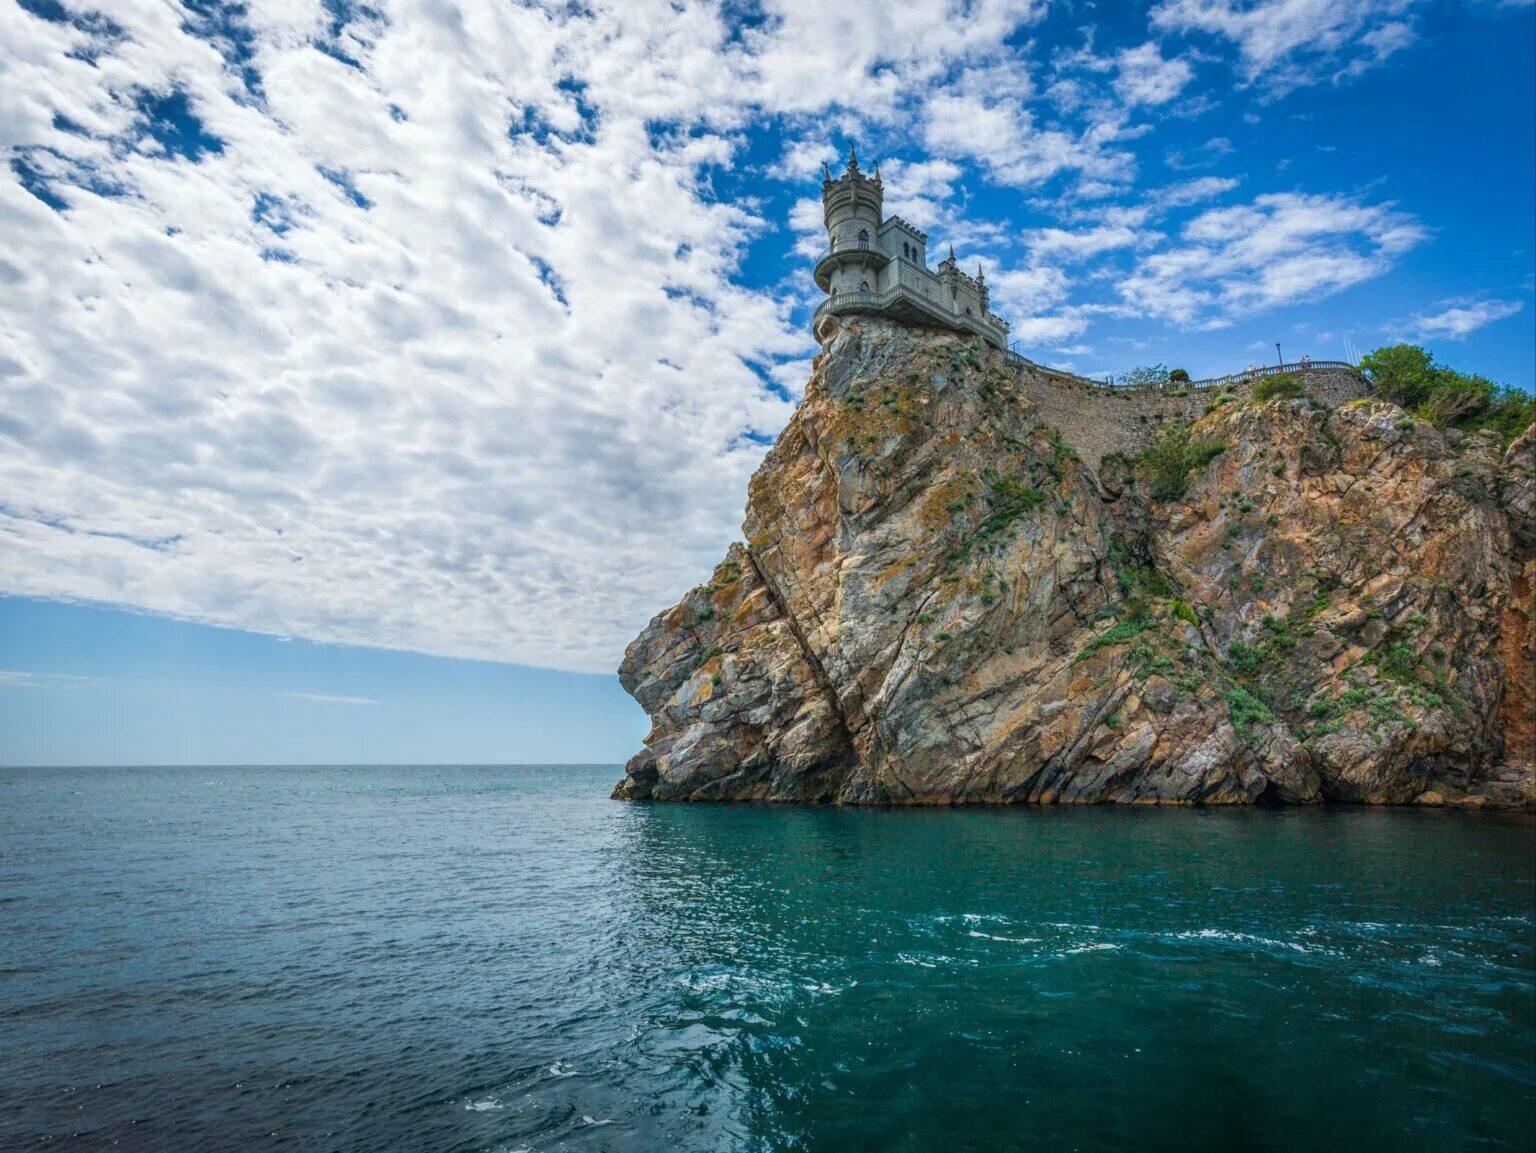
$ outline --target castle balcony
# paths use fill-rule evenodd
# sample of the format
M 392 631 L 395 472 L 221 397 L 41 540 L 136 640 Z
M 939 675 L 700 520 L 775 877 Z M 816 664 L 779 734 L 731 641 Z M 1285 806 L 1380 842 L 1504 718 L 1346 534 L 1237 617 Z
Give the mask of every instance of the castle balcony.
M 818 259 L 814 267 L 814 276 L 817 286 L 824 291 L 829 291 L 833 271 L 844 264 L 857 264 L 877 270 L 884 267 L 891 259 L 890 255 L 882 250 L 874 238 L 862 241 L 854 240 L 842 242 L 824 252 Z
M 914 325 L 945 328 L 974 333 L 999 349 L 1006 346 L 1007 329 L 991 322 L 991 318 L 955 311 L 936 288 L 930 275 L 902 268 L 901 282 L 883 292 L 867 291 L 845 291 L 832 294 L 817 309 L 813 318 L 813 333 L 818 341 L 826 339 L 827 320 L 835 316 L 867 314 L 883 315 Z

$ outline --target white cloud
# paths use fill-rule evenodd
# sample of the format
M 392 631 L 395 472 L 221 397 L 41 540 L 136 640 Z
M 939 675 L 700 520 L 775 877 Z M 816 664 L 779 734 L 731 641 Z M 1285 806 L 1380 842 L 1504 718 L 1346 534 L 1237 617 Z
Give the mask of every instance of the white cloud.
M 767 170 L 766 174 L 773 178 L 793 183 L 810 182 L 820 176 L 824 165 L 835 164 L 839 158 L 836 149 L 823 138 L 817 137 L 789 142 L 779 160 Z
M 1439 305 L 1440 311 L 1429 315 L 1417 314 L 1405 325 L 1416 338 L 1426 340 L 1440 338 L 1464 340 L 1470 333 L 1491 323 L 1514 315 L 1523 309 L 1522 301 L 1483 300 L 1479 301 L 1444 301 Z
M 323 704 L 335 704 L 359 706 L 375 706 L 381 704 L 380 700 L 374 698 L 293 691 L 280 694 L 285 697 Z
M 1023 346 L 1057 345 L 1083 333 L 1088 326 L 1088 320 L 1080 313 L 1062 313 L 1043 316 L 1022 316 L 1011 323 L 1010 340 L 1017 341 Z
M 1240 182 L 1237 178 L 1202 177 L 1160 188 L 1148 196 L 1160 209 L 1192 205 L 1206 200 L 1213 199 L 1237 187 Z
M 927 96 L 921 112 L 922 143 L 931 151 L 945 157 L 971 159 L 1000 184 L 1031 189 L 1064 172 L 1092 180 L 1120 184 L 1134 176 L 1134 158 L 1119 145 L 1146 130 L 1128 126 L 1126 109 L 1082 96 L 1066 102 L 1081 113 L 1081 125 L 1042 124 L 1036 116 L 1033 84 L 1022 59 L 1010 58 L 967 67 Z M 1066 61 L 1073 67 L 1085 67 L 1096 58 L 1086 51 Z M 1046 99 L 1060 106 L 1065 98 L 1054 89 Z
M 988 276 L 992 307 L 1010 322 L 1010 342 L 1017 342 L 1027 355 L 1043 346 L 1059 347 L 1087 330 L 1090 322 L 1086 310 L 1065 305 L 1072 287 L 1072 281 L 1061 269 L 1037 263 L 1026 267 L 998 271 Z
M 959 6 L 952 0 L 866 0 L 857 4 L 829 4 L 822 0 L 770 0 L 762 5 L 763 22 L 742 36 L 741 87 L 726 97 L 785 112 L 818 112 L 832 103 L 846 102 L 874 120 L 891 121 L 910 95 L 943 78 L 957 60 L 979 62 L 996 57 L 1005 41 L 1014 31 L 1039 19 L 1046 9 L 1043 0 L 972 0 Z
M 929 99 L 924 113 L 923 138 L 927 147 L 943 155 L 969 158 L 984 166 L 997 183 L 1032 188 L 1061 173 L 1073 172 L 1110 181 L 1126 181 L 1135 172 L 1131 154 L 1110 147 L 1122 136 L 1123 122 L 1113 120 L 1096 123 L 1079 133 L 1037 126 L 1033 113 L 1018 99 L 993 100 L 982 95 L 940 92 Z
M 0 670 L 0 688 L 8 687 L 19 688 L 63 688 L 99 684 L 103 683 L 101 678 L 64 674 L 11 670 Z
M 1004 316 L 1022 318 L 1029 314 L 1044 311 L 1057 306 L 1067 298 L 1072 282 L 1061 269 L 1052 267 L 1036 265 L 1028 267 L 1010 269 L 994 272 L 989 278 L 988 283 L 994 309 L 1006 310 Z
M 1186 150 L 1170 150 L 1165 154 L 1164 161 L 1167 166 L 1177 171 L 1185 171 L 1213 167 L 1235 150 L 1231 142 L 1227 137 L 1213 137 L 1195 148 Z
M 1136 229 L 1122 225 L 1101 225 L 1096 227 L 1071 229 L 1047 228 L 1034 230 L 1025 234 L 1023 240 L 1035 259 L 1052 258 L 1080 261 L 1094 257 L 1115 249 L 1131 247 L 1145 242 L 1147 237 Z
M 882 180 L 885 190 L 885 209 L 887 213 L 899 215 L 925 231 L 944 225 L 953 226 L 956 215 L 952 201 L 963 172 L 958 165 L 947 159 L 933 159 L 917 162 L 893 159 L 883 163 Z
M 1377 64 L 1414 41 L 1411 12 L 1422 0 L 1165 0 L 1151 12 L 1151 25 L 1164 31 L 1201 32 L 1231 40 L 1238 46 L 1247 79 L 1277 93 L 1322 80 L 1353 76 Z
M 1132 274 L 1118 283 L 1127 310 L 1191 326 L 1225 325 L 1234 316 L 1327 296 L 1385 272 L 1395 259 L 1419 243 L 1427 234 L 1415 219 L 1388 206 L 1363 204 L 1346 197 L 1286 193 L 1261 195 L 1247 205 L 1207 210 L 1183 227 L 1180 245 L 1146 257 Z
M 1120 52 L 1116 58 L 1118 74 L 1114 82 L 1115 91 L 1127 105 L 1163 105 L 1176 98 L 1193 78 L 1193 68 L 1182 58 L 1164 59 L 1156 41 Z

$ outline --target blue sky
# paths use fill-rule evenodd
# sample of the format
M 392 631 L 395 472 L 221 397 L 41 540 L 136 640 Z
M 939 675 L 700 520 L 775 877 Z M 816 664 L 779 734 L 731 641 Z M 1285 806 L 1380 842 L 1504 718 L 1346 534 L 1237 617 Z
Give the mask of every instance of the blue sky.
M 615 678 L 287 639 L 118 610 L 12 598 L 0 604 L 0 704 L 0 764 L 549 763 L 615 763 L 639 747 L 647 725 Z
M 811 257 L 821 246 L 816 174 L 853 142 L 885 174 L 887 205 L 986 270 L 994 302 L 1031 358 L 1097 376 L 1158 362 L 1208 376 L 1267 359 L 1416 340 L 1450 363 L 1529 390 L 1535 377 L 1536 8 L 1497 0 L 1166 0 L 1143 6 L 1010 0 L 535 3 L 0 0 L 0 598 L 0 760 L 372 760 L 616 760 L 641 728 L 608 673 L 644 620 L 706 574 L 739 527 L 747 478 L 793 409 L 810 367 Z M 538 719 L 580 717 L 561 746 Z M 283 694 L 378 699 L 359 705 Z

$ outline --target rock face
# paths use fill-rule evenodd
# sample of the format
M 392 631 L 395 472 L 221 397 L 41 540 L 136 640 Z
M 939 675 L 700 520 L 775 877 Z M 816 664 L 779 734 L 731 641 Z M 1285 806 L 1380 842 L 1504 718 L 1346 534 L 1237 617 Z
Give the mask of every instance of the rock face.
M 652 622 L 627 650 L 619 678 L 652 718 L 653 729 L 614 795 L 663 800 L 759 800 L 921 804 L 1036 802 L 1245 803 L 1258 801 L 1529 805 L 1535 801 L 1536 612 L 1536 447 L 1531 430 L 1505 454 L 1491 434 L 1446 435 L 1383 401 L 1358 400 L 1330 409 L 1307 397 L 1263 403 L 1219 399 L 1189 430 L 1188 468 L 1159 471 L 1109 455 L 1096 473 L 1035 413 L 1029 376 L 974 339 L 873 321 L 842 327 L 818 360 L 803 403 L 751 482 L 743 545 L 734 545 L 709 581 Z

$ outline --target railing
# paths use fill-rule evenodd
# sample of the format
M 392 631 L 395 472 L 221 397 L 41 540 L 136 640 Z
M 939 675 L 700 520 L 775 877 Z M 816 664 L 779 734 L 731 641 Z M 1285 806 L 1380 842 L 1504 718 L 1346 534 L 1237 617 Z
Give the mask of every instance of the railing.
M 955 311 L 934 291 L 939 281 L 931 274 L 902 264 L 898 268 L 898 283 L 883 292 L 860 290 L 842 291 L 831 294 L 815 310 L 813 323 L 826 312 L 844 308 L 881 309 L 900 297 L 917 300 L 960 326 L 981 334 L 983 327 L 994 335 L 1007 334 L 1000 317 L 990 313 L 982 317 Z M 1345 370 L 1358 373 L 1357 366 L 1347 361 L 1315 360 L 1251 369 L 1223 376 L 1191 381 L 1168 381 L 1146 384 L 1116 383 L 1113 377 L 1101 380 L 1038 364 L 1011 348 L 1002 349 L 1005 362 L 1067 379 L 1102 390 L 1134 392 L 1149 391 L 1173 392 L 1210 390 L 1285 373 Z
M 1091 378 L 1036 363 L 1010 348 L 1004 351 L 1005 359 L 1010 363 L 1066 378 L 1100 389 L 1115 391 L 1200 391 L 1240 384 L 1264 377 L 1282 374 L 1320 370 L 1338 370 L 1359 371 L 1355 365 L 1347 361 L 1313 360 L 1253 369 L 1218 377 L 1192 381 L 1169 381 L 1145 384 L 1116 382 L 1112 376 L 1103 380 Z
M 876 257 L 883 261 L 891 260 L 890 254 L 879 248 L 873 240 L 861 242 L 855 239 L 850 241 L 842 241 L 830 247 L 819 255 L 815 263 L 815 267 L 819 267 L 822 263 L 831 257 L 838 254 L 853 252 Z
M 813 319 L 813 325 L 825 312 L 854 307 L 873 310 L 883 308 L 898 299 L 906 299 L 922 305 L 951 324 L 996 339 L 1006 337 L 1006 329 L 990 323 L 991 318 L 978 316 L 953 309 L 934 291 L 934 285 L 923 283 L 909 283 L 907 276 L 908 269 L 902 267 L 898 283 L 883 292 L 859 290 L 847 290 L 833 293 L 817 307 Z
M 1322 360 L 1309 360 L 1305 362 L 1297 362 L 1249 370 L 1225 376 L 1184 383 L 1166 383 L 1152 387 L 1164 389 L 1183 388 L 1198 390 L 1221 387 L 1225 385 L 1242 383 L 1259 378 L 1287 373 L 1304 372 L 1322 369 L 1359 371 L 1355 365 L 1346 361 Z

